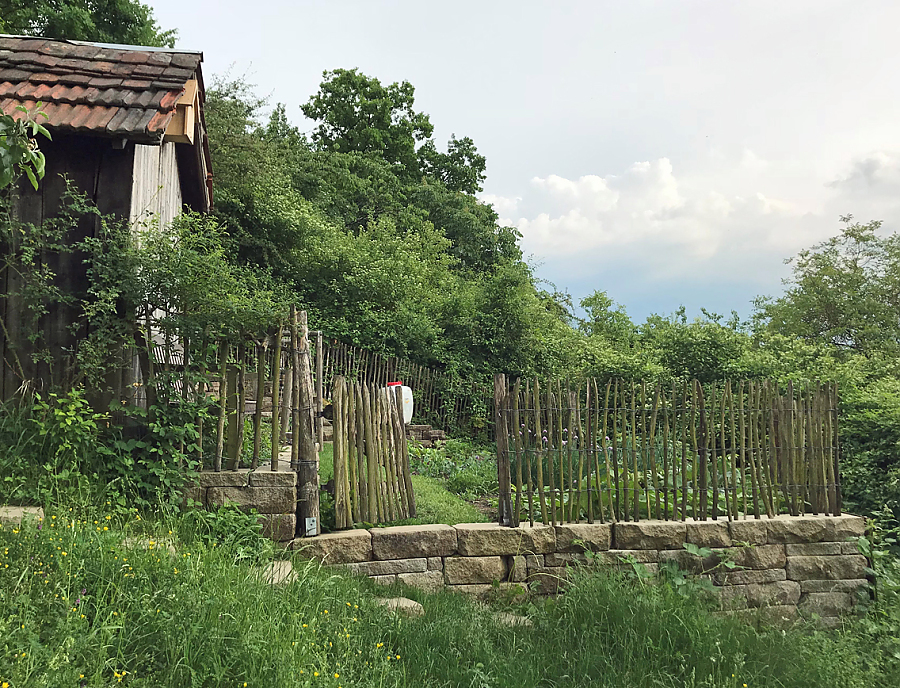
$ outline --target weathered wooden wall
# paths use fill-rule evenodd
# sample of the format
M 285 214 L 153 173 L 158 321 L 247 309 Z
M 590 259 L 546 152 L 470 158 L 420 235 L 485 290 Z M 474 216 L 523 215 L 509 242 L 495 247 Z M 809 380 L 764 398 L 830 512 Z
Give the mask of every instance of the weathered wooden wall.
M 47 158 L 47 172 L 37 192 L 24 183 L 15 210 L 20 221 L 36 225 L 57 214 L 69 180 L 75 189 L 85 194 L 102 213 L 128 218 L 131 210 L 131 180 L 134 163 L 134 147 L 114 148 L 110 139 L 69 136 L 57 133 L 52 141 L 42 141 L 41 146 Z M 21 281 L 13 271 L 3 271 L 0 275 L 0 291 L 8 296 L 0 301 L 0 312 L 9 334 L 9 341 L 0 337 L 0 357 L 3 367 L 0 377 L 0 400 L 9 399 L 26 379 L 33 381 L 38 388 L 63 383 L 68 373 L 67 354 L 87 332 L 71 330 L 75 318 L 76 308 L 60 304 L 40 319 L 38 327 L 43 336 L 43 343 L 52 353 L 51 361 L 35 364 L 31 359 L 32 347 L 23 317 L 21 298 L 17 296 L 22 287 Z M 60 253 L 45 251 L 39 259 L 55 273 L 54 287 L 77 296 L 87 288 L 86 268 L 80 255 L 70 252 Z M 98 218 L 87 218 L 71 231 L 68 240 L 73 243 L 95 233 L 99 225 Z M 17 357 L 24 372 L 24 377 L 14 362 Z
M 139 225 L 157 218 L 160 226 L 168 226 L 180 212 L 182 205 L 182 195 L 175 149 L 177 144 L 170 141 L 159 146 L 135 144 L 134 167 L 131 196 L 132 196 L 130 218 L 133 225 Z

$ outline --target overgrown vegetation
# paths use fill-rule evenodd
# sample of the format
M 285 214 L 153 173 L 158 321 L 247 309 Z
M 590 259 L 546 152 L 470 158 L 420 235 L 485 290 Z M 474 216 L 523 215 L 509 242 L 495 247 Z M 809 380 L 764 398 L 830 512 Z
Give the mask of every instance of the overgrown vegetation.
M 235 511 L 150 518 L 112 503 L 89 509 L 63 509 L 20 528 L 0 527 L 0 680 L 13 688 L 50 685 L 99 686 L 264 686 L 552 686 L 563 680 L 574 686 L 702 686 L 707 688 L 776 687 L 852 687 L 897 685 L 897 664 L 890 657 L 896 638 L 874 643 L 862 626 L 824 634 L 804 629 L 759 631 L 737 622 L 712 616 L 701 596 L 681 594 L 670 584 L 649 585 L 637 577 L 585 569 L 565 595 L 555 599 L 534 598 L 514 608 L 534 625 L 507 627 L 497 621 L 492 609 L 452 593 L 405 592 L 425 604 L 425 616 L 402 621 L 373 603 L 374 584 L 294 559 L 295 579 L 274 587 L 265 581 L 263 565 L 275 551 L 254 533 L 254 520 Z

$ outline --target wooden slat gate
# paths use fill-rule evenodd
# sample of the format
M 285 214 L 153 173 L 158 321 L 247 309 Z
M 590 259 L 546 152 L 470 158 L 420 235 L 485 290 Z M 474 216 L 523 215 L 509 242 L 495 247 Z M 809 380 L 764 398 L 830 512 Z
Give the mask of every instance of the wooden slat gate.
M 415 517 L 416 513 L 400 394 L 400 388 L 374 388 L 363 382 L 349 381 L 341 375 L 334 378 L 332 401 L 333 405 L 335 509 L 335 520 L 337 529 L 349 528 L 355 523 L 384 523 Z

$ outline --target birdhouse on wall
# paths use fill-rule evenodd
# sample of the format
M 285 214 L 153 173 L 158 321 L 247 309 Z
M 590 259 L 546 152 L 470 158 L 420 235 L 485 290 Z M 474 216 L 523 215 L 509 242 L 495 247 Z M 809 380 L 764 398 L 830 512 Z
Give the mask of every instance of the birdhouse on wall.
M 190 79 L 185 84 L 185 90 L 177 102 L 175 112 L 165 132 L 164 141 L 193 144 L 195 136 L 195 125 L 197 114 L 199 110 L 199 88 L 197 79 Z

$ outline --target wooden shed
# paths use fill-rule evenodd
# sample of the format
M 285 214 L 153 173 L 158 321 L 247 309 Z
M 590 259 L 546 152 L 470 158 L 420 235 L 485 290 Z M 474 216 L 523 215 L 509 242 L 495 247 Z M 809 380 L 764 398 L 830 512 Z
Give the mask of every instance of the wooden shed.
M 186 207 L 206 213 L 212 203 L 212 174 L 203 112 L 204 88 L 201 69 L 202 53 L 150 48 L 0 35 L 0 112 L 20 117 L 19 106 L 32 110 L 41 102 L 54 140 L 38 142 L 47 159 L 46 176 L 36 192 L 24 183 L 14 209 L 19 221 L 36 224 L 57 215 L 68 179 L 104 213 L 127 219 L 136 227 L 153 216 L 166 225 Z M 39 388 L 66 382 L 68 357 L 85 331 L 72 331 L 73 312 L 65 306 L 55 307 L 39 322 L 43 344 L 51 353 L 51 360 L 35 363 L 29 359 L 29 332 L 24 329 L 17 296 L 20 286 L 14 273 L 6 269 L 0 276 L 0 314 L 8 336 L 0 332 L 0 400 L 10 398 L 26 380 Z M 86 268 L 76 255 L 63 253 L 43 255 L 42 259 L 55 273 L 55 287 L 76 295 L 87 287 Z M 73 242 L 96 231 L 96 219 L 80 225 L 71 238 Z

